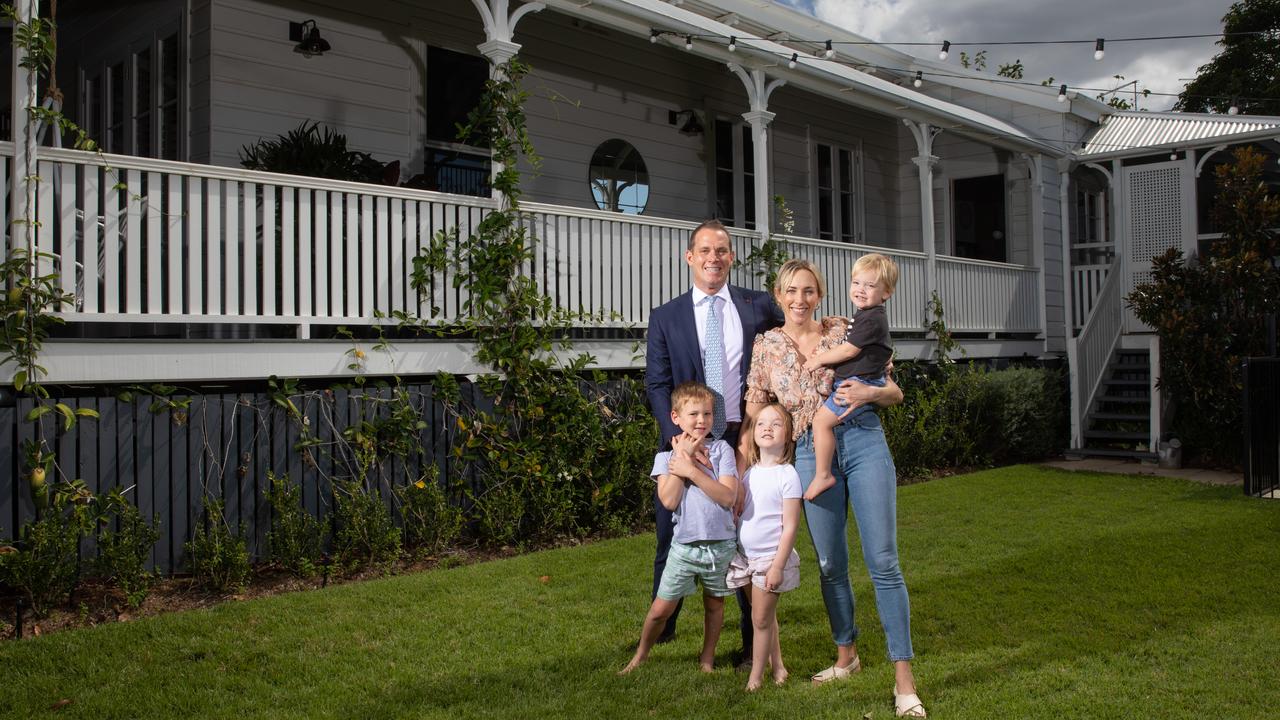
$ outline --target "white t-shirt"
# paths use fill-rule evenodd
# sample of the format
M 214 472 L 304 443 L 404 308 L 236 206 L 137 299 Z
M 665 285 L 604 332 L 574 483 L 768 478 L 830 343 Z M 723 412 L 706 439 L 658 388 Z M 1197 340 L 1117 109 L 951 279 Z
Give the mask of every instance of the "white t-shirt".
M 743 479 L 746 490 L 746 500 L 740 520 L 739 542 L 747 559 L 776 555 L 782 532 L 784 499 L 801 499 L 803 495 L 799 478 L 795 468 L 789 464 L 782 464 L 769 467 L 753 466 L 748 469 Z

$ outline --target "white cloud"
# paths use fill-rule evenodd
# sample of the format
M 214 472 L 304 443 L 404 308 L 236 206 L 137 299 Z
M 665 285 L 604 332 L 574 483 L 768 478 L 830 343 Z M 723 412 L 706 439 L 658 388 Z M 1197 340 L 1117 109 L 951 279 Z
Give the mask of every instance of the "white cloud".
M 1022 60 L 1027 81 L 1038 82 L 1050 78 L 1073 87 L 1111 88 L 1134 79 L 1153 92 L 1178 93 L 1200 65 L 1209 61 L 1217 51 L 1213 38 L 1108 44 L 1103 62 L 1092 61 L 1092 39 L 1216 33 L 1222 30 L 1221 19 L 1231 5 L 1230 0 L 1073 0 L 1023 0 L 1016 5 L 1007 0 L 812 0 L 812 12 L 818 18 L 875 40 L 889 42 L 971 42 L 987 44 L 953 49 L 952 62 L 957 62 L 960 49 L 972 54 L 986 48 L 989 73 L 1003 63 Z M 1077 45 L 996 45 L 999 41 L 1086 40 Z M 1177 98 L 1155 96 L 1141 100 L 1141 107 L 1156 110 L 1168 109 Z M 932 52 L 920 47 L 903 47 L 905 51 L 923 57 L 932 57 Z M 804 10 L 803 0 L 795 3 Z

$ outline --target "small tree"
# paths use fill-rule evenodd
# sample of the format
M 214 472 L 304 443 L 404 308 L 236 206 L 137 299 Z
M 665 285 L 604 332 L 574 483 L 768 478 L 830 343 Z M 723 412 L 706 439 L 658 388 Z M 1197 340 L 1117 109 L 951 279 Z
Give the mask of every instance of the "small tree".
M 1213 461 L 1234 465 L 1240 456 L 1242 375 L 1241 360 L 1266 351 L 1266 318 L 1280 307 L 1280 274 L 1273 263 L 1280 254 L 1280 197 L 1270 194 L 1261 179 L 1264 156 L 1245 146 L 1234 151 L 1234 162 L 1216 168 L 1219 193 L 1213 211 L 1223 233 L 1205 258 L 1185 260 L 1181 252 L 1173 249 L 1153 261 L 1152 281 L 1138 286 L 1126 299 L 1139 318 L 1156 330 L 1161 339 L 1161 384 L 1177 405 L 1173 429 L 1190 449 Z

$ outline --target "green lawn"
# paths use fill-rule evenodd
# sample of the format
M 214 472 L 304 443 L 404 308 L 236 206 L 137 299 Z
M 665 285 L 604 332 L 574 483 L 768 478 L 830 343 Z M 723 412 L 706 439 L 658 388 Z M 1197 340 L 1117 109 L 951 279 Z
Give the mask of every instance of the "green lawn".
M 804 679 L 831 662 L 832 652 L 809 540 L 800 539 L 803 585 L 780 603 L 783 652 L 794 679 L 788 686 L 744 694 L 745 678 L 726 668 L 706 677 L 696 671 L 700 613 L 685 610 L 677 642 L 657 648 L 646 666 L 627 678 L 613 674 L 628 660 L 648 599 L 652 538 L 643 536 L 468 566 L 276 597 L 0 645 L 0 717 L 114 718 L 584 718 L 891 718 L 891 674 L 868 580 L 859 560 L 854 573 L 865 672 L 849 681 L 814 689 Z M 932 718 L 1260 718 L 1280 715 L 1280 503 L 1243 498 L 1238 488 L 1209 487 L 1176 480 L 1069 473 L 1023 466 L 943 479 L 900 489 L 900 545 L 912 602 L 918 680 Z M 720 643 L 722 667 L 736 642 L 728 627 Z M 49 706 L 64 697 L 73 703 L 53 713 Z

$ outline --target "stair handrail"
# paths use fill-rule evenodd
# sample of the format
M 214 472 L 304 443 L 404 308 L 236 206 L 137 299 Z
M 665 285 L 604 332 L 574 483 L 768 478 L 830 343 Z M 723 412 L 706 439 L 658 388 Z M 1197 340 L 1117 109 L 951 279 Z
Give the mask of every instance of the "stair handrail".
M 1123 303 L 1121 295 L 1121 273 L 1113 269 L 1108 274 L 1096 297 L 1094 305 L 1078 336 L 1070 339 L 1068 345 L 1071 375 L 1072 411 L 1072 448 L 1082 448 L 1084 426 L 1089 409 L 1106 372 L 1107 366 L 1120 338 L 1123 324 Z

